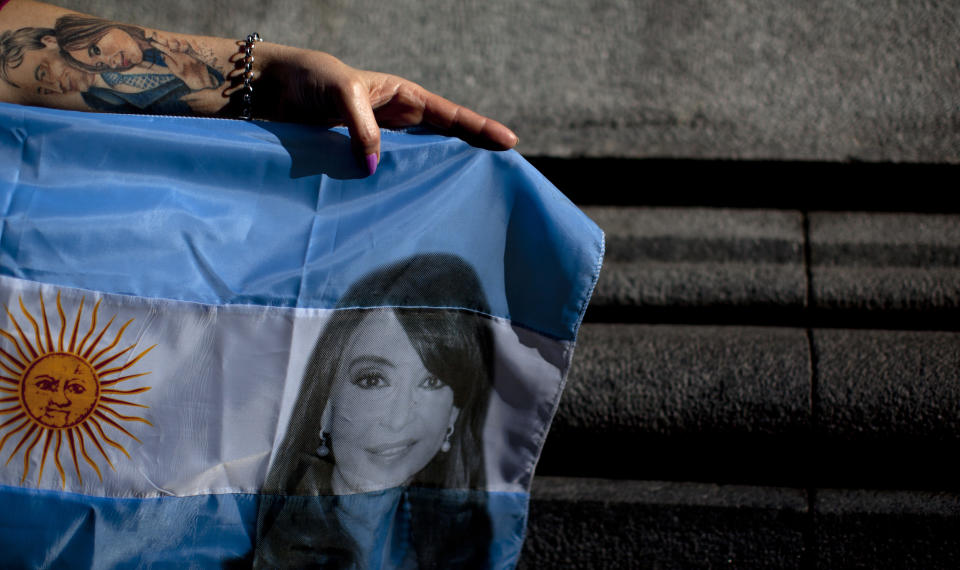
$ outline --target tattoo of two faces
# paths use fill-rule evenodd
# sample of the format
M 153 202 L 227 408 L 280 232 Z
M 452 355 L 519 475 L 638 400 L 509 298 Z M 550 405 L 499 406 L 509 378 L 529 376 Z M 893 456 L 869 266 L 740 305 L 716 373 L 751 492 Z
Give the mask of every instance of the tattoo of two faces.
M 167 114 L 211 114 L 221 109 L 227 102 L 220 89 L 226 80 L 211 52 L 181 38 L 158 33 L 147 34 L 142 28 L 91 17 L 71 14 L 60 17 L 53 28 L 28 27 L 0 32 L 0 79 L 15 87 L 28 90 L 42 98 L 72 99 L 75 105 L 101 111 Z

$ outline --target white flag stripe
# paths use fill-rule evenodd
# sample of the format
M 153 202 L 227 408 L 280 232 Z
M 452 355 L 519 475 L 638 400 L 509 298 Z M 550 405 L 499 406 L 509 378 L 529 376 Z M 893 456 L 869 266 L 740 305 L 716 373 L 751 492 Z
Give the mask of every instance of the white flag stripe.
M 63 352 L 69 352 L 71 334 L 77 329 L 76 345 L 90 329 L 94 304 L 99 301 L 97 325 L 86 346 L 115 315 L 92 356 L 113 342 L 122 324 L 133 318 L 116 345 L 104 353 L 101 360 L 137 343 L 100 370 L 122 367 L 150 346 L 157 345 L 128 368 L 101 381 L 148 372 L 109 387 L 133 394 L 100 396 L 147 407 L 110 403 L 111 408 L 124 417 L 141 416 L 153 425 L 119 419 L 115 413 L 98 412 L 120 427 L 98 420 L 103 433 L 91 422 L 79 422 L 73 432 L 82 431 L 88 462 L 76 441 L 73 453 L 65 430 L 41 428 L 25 438 L 29 425 L 8 437 L 0 455 L 0 485 L 21 486 L 26 449 L 37 439 L 29 454 L 25 486 L 102 496 L 123 497 L 185 496 L 212 493 L 259 492 L 297 400 L 306 361 L 332 310 L 231 305 L 220 306 L 101 293 L 51 286 L 9 277 L 0 277 L 0 299 L 10 312 L 0 315 L 0 328 L 20 340 L 12 315 L 31 344 L 37 344 L 34 328 L 19 302 L 36 321 L 42 346 L 47 347 L 47 330 L 56 351 L 63 328 Z M 483 433 L 487 491 L 527 492 L 535 461 L 560 394 L 572 354 L 573 342 L 553 340 L 499 318 L 489 317 L 495 345 L 494 387 Z M 0 347 L 21 362 L 15 343 L 0 337 Z M 15 422 L 0 430 L 0 440 L 20 424 Z M 0 417 L 1 425 L 19 414 L 16 409 Z M 19 401 L 0 405 L 3 410 L 24 407 Z M 115 469 L 110 467 L 93 440 L 97 439 Z M 18 388 L 5 381 L 8 400 Z M 130 456 L 108 443 L 107 438 L 123 447 Z M 10 371 L 0 370 L 0 375 L 17 379 Z M 97 465 L 104 480 L 100 480 L 90 461 Z M 3 361 L 16 373 L 18 367 L 7 360 Z M 59 292 L 63 318 L 56 304 Z M 29 351 L 21 340 L 21 348 L 29 358 Z M 10 457 L 22 438 L 24 444 Z M 83 312 L 76 319 L 83 297 Z M 82 478 L 79 482 L 73 455 Z

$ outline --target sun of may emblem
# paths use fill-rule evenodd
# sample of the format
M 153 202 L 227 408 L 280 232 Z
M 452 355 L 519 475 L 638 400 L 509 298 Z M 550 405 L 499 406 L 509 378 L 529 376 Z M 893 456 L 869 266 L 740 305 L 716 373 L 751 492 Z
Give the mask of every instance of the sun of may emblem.
M 20 308 L 33 333 L 31 338 L 7 307 L 6 311 L 14 330 L 0 330 L 0 334 L 6 342 L 0 343 L 0 433 L 6 432 L 0 439 L 0 454 L 8 443 L 17 442 L 5 463 L 8 464 L 23 449 L 23 473 L 21 482 L 26 482 L 31 458 L 35 452 L 40 452 L 39 483 L 50 452 L 64 487 L 66 475 L 61 462 L 61 450 L 67 446 L 77 478 L 82 482 L 78 456 L 83 458 L 103 481 L 97 461 L 90 457 L 94 447 L 110 467 L 115 468 L 102 444 L 116 448 L 130 458 L 124 447 L 109 436 L 107 427 L 141 442 L 119 422 L 140 422 L 152 425 L 145 418 L 118 413 L 116 406 L 148 407 L 125 399 L 147 391 L 151 388 L 118 389 L 117 385 L 150 373 L 124 374 L 157 345 L 151 346 L 120 364 L 115 364 L 137 344 L 121 349 L 117 347 L 131 319 L 117 329 L 110 344 L 101 345 L 116 316 L 97 331 L 98 301 L 93 307 L 88 330 L 80 340 L 80 323 L 84 302 L 82 298 L 70 328 L 58 292 L 56 302 L 60 325 L 58 335 L 53 336 L 42 294 L 39 298 L 41 323 L 29 312 L 20 297 Z M 5 350 L 3 344 L 12 345 L 11 351 Z

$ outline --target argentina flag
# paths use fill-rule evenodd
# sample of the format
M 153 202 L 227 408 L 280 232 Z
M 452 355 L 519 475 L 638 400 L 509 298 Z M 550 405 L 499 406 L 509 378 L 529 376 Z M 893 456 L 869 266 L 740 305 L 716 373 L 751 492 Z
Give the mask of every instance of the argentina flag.
M 93 114 L 0 104 L 0 566 L 9 567 L 221 566 L 360 568 L 511 568 L 521 553 L 533 472 L 570 368 L 578 328 L 600 269 L 604 237 L 596 226 L 515 152 L 491 153 L 430 132 L 384 132 L 377 174 L 366 178 L 355 164 L 346 130 L 214 119 Z

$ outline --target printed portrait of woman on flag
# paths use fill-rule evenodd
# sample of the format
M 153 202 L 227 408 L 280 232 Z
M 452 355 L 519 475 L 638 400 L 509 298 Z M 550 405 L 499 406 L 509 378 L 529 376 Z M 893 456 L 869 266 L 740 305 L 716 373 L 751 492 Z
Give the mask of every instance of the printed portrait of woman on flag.
M 482 435 L 492 384 L 492 334 L 488 325 L 488 306 L 475 271 L 459 257 L 442 254 L 418 255 L 373 272 L 355 282 L 343 296 L 312 351 L 286 434 L 268 475 L 265 490 L 276 495 L 263 501 L 258 522 L 257 562 L 267 566 L 320 563 L 336 567 L 377 567 L 387 559 L 395 567 L 398 557 L 420 566 L 481 566 L 488 553 L 491 532 L 484 491 L 486 480 Z M 467 307 L 471 310 L 427 307 Z

